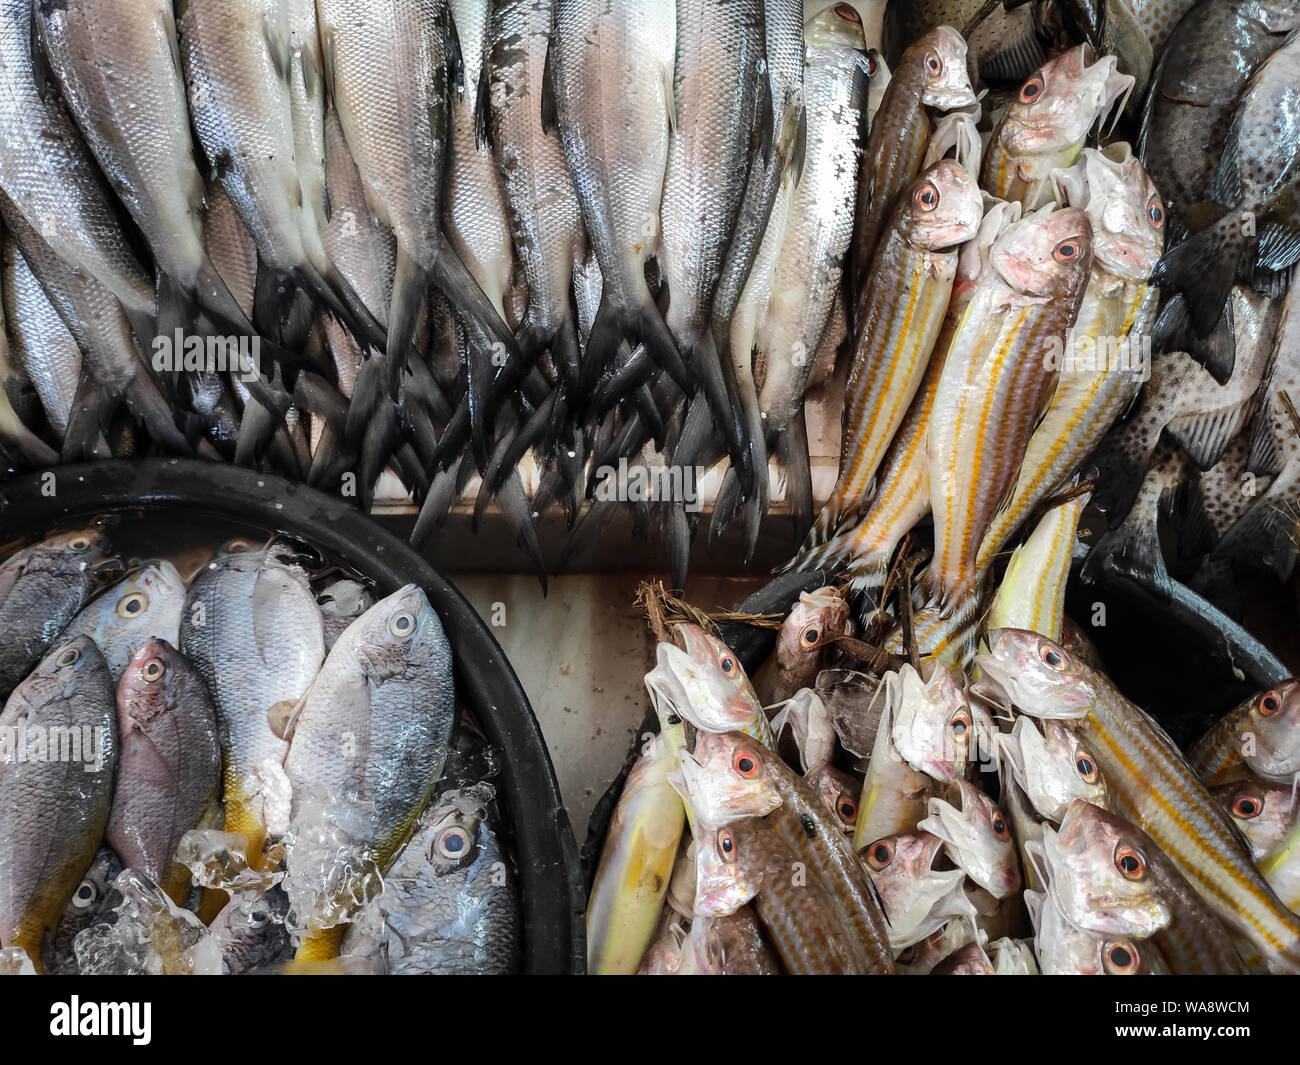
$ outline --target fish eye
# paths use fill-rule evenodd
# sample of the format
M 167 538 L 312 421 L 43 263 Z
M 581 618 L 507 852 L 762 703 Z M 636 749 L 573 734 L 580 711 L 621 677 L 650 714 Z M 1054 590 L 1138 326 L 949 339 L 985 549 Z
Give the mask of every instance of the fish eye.
M 735 861 L 736 841 L 733 832 L 729 829 L 723 829 L 718 832 L 717 841 L 719 851 L 727 861 Z
M 415 616 L 407 610 L 394 615 L 390 620 L 388 627 L 391 634 L 400 638 L 406 638 L 414 632 L 415 626 Z
M 1098 778 L 1098 773 L 1095 761 L 1088 754 L 1080 754 L 1077 758 L 1075 764 L 1076 770 L 1080 776 L 1086 783 L 1093 784 L 1097 782 Z
M 148 607 L 148 598 L 144 593 L 134 592 L 123 597 L 116 605 L 116 614 L 125 618 L 139 617 Z
M 1050 645 L 1044 644 L 1040 650 L 1040 656 L 1044 664 L 1056 671 L 1060 671 L 1064 669 L 1065 661 L 1063 655 Z
M 891 840 L 882 839 L 872 844 L 868 852 L 868 865 L 874 870 L 882 870 L 889 865 L 895 855 L 895 845 Z
M 457 825 L 448 828 L 441 833 L 436 842 L 436 849 L 439 855 L 445 859 L 452 860 L 458 860 L 464 857 L 469 850 L 472 841 L 466 829 Z
M 927 182 L 914 194 L 914 203 L 923 211 L 932 211 L 937 207 L 940 197 L 937 189 L 932 183 Z
M 1133 880 L 1140 880 L 1145 876 L 1146 868 L 1146 862 L 1142 855 L 1134 848 L 1130 846 L 1122 846 L 1115 853 L 1115 865 L 1126 879 Z
M 869 55 L 867 58 L 867 72 L 869 78 L 875 77 L 878 71 L 878 64 L 875 58 Z M 856 16 L 856 11 L 854 13 Z
M 80 657 L 80 651 L 74 647 L 67 647 L 58 655 L 55 661 L 55 665 L 60 668 L 70 666 L 76 663 Z
M 999 839 L 1005 839 L 1008 835 L 1007 825 L 1003 817 L 998 813 L 994 813 L 991 826 L 994 833 Z
M 1276 691 L 1269 691 L 1259 698 L 1258 704 L 1258 708 L 1261 715 L 1265 717 L 1270 717 L 1277 713 L 1281 708 L 1281 701 L 1280 697 Z
M 821 630 L 815 625 L 810 625 L 804 629 L 801 634 L 800 641 L 805 648 L 810 649 L 817 647 L 821 636 Z
M 1080 248 L 1076 238 L 1068 238 L 1056 246 L 1053 252 L 1053 256 L 1057 261 L 1064 262 L 1069 262 L 1073 261 L 1078 257 Z
M 1154 228 L 1158 229 L 1162 227 L 1165 217 L 1165 211 L 1158 197 L 1152 196 L 1147 208 L 1147 216 Z
M 245 551 L 249 550 L 253 546 L 250 541 L 239 538 L 227 541 L 221 548 L 222 553 L 231 553 Z
M 942 61 L 936 52 L 932 50 L 926 53 L 924 60 L 924 65 L 926 70 L 932 77 L 936 77 L 942 73 L 943 67 Z
M 268 915 L 262 912 L 249 913 L 247 923 L 250 928 L 255 930 L 260 929 L 267 925 L 270 919 Z
M 90 545 L 89 539 L 85 537 L 79 537 L 69 542 L 69 547 L 75 551 L 81 551 L 87 549 Z
M 1233 803 L 1231 809 L 1233 814 L 1241 819 L 1252 819 L 1261 813 L 1264 805 L 1262 800 L 1253 796 L 1241 795 Z
M 732 768 L 741 778 L 751 779 L 757 777 L 759 773 L 759 762 L 753 753 L 742 748 L 734 754 L 732 761 Z
M 719 662 L 720 668 L 725 675 L 730 676 L 734 674 L 737 670 L 737 664 L 734 658 L 729 655 L 724 655 Z
M 856 23 L 860 23 L 861 19 L 856 9 L 851 4 L 843 3 L 836 6 L 835 13 L 840 17 L 846 20 Z M 874 73 L 874 70 L 870 70 L 869 73 Z
M 843 796 L 840 800 L 837 807 L 837 811 L 843 821 L 847 824 L 851 824 L 855 823 L 857 815 L 857 807 L 855 801 L 847 796 Z
M 1131 975 L 1137 972 L 1140 962 L 1140 957 L 1135 947 L 1127 941 L 1106 943 L 1103 951 L 1104 967 L 1109 975 Z
M 165 674 L 166 670 L 165 664 L 158 657 L 153 657 L 146 661 L 142 667 L 141 674 L 144 680 L 148 682 L 153 682 L 158 680 Z
M 970 731 L 972 724 L 971 714 L 967 708 L 961 707 L 953 716 L 948 726 L 956 737 L 965 737 Z
M 1037 100 L 1043 92 L 1045 87 L 1044 81 L 1041 75 L 1037 74 L 1024 83 L 1019 93 L 1020 102 L 1028 104 Z
M 72 905 L 77 909 L 85 909 L 94 903 L 98 897 L 98 888 L 91 880 L 83 880 L 72 897 Z

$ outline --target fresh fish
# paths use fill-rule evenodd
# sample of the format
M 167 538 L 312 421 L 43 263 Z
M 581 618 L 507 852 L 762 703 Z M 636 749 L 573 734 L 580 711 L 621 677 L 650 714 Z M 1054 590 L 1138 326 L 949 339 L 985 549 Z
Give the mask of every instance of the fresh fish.
M 1176 867 L 1147 834 L 1120 817 L 1077 799 L 1069 808 L 1058 832 L 1045 827 L 1041 853 L 1050 887 L 1068 920 L 1079 927 L 1094 932 L 1145 938 L 1158 934 L 1157 944 L 1174 974 L 1217 973 L 1244 973 L 1245 969 L 1227 932 Z
M 1275 784 L 1253 777 L 1249 779 L 1213 787 L 1210 792 L 1231 815 L 1238 828 L 1249 844 L 1252 856 L 1257 863 L 1285 838 L 1287 831 L 1295 821 L 1296 808 L 1291 785 Z
M 45 935 L 53 934 L 67 905 L 94 859 L 109 813 L 118 753 L 111 676 L 102 655 L 88 638 L 80 636 L 56 646 L 9 697 L 0 716 L 7 730 L 15 733 L 23 751 L 12 749 L 5 755 L 0 783 L 0 948 L 20 947 L 38 967 Z M 55 757 L 48 753 L 51 742 L 59 747 Z M 36 750 L 43 750 L 43 757 L 31 757 Z
M 811 687 L 820 671 L 826 648 L 841 636 L 851 635 L 853 628 L 848 604 L 836 588 L 828 586 L 801 594 L 779 629 L 770 677 L 761 672 L 755 682 L 766 706 L 784 702 L 803 689 Z
M 209 184 L 206 195 L 207 209 L 202 218 L 203 239 L 206 252 L 229 290 L 235 298 L 246 317 L 252 316 L 257 279 L 258 250 L 223 185 L 215 181 Z M 337 217 L 339 226 L 346 225 L 347 216 L 341 212 Z M 331 184 L 334 196 L 338 193 L 337 177 Z
M 863 784 L 853 842 L 854 849 L 860 852 L 880 838 L 912 832 L 925 815 L 929 798 L 938 790 L 935 781 L 925 773 L 910 766 L 897 751 L 892 737 L 894 716 L 901 711 L 901 701 L 908 691 L 902 684 L 884 687 L 882 710 Z
M 993 964 L 979 942 L 973 941 L 953 952 L 931 970 L 931 975 L 994 975 Z
M 508 208 L 509 231 L 528 288 L 527 310 L 520 328 L 521 346 L 527 359 L 546 347 L 571 392 L 576 386 L 580 361 L 578 327 L 569 293 L 576 266 L 588 255 L 581 211 L 558 132 L 544 123 L 545 71 L 554 0 L 508 0 L 491 3 L 478 105 L 499 171 Z
M 1222 718 L 1188 751 L 1187 761 L 1196 774 L 1209 786 L 1228 782 L 1243 767 L 1269 782 L 1289 785 L 1300 770 L 1300 729 L 1296 726 L 1300 715 L 1300 679 L 1291 678 L 1270 690 L 1250 696 Z
M 1278 897 L 1292 912 L 1300 912 L 1300 821 L 1295 821 L 1290 827 L 1282 840 L 1262 859 L 1257 864 L 1259 870 Z
M 917 827 L 943 840 L 948 857 L 970 877 L 971 881 L 998 899 L 1004 899 L 1019 890 L 1021 880 L 1016 847 L 1005 815 L 989 798 L 966 780 L 959 780 L 948 786 L 948 799 L 930 798 L 928 805 L 928 815 Z
M 984 623 L 989 628 L 1017 628 L 1040 632 L 1054 639 L 1060 639 L 1064 615 L 1064 598 L 1081 516 L 1089 496 L 1085 493 L 1051 508 L 1042 516 L 1025 543 L 1014 551 L 994 596 Z
M 795 854 L 767 822 L 760 818 L 745 818 L 697 838 L 698 878 L 697 913 L 707 916 L 729 915 L 752 900 L 757 915 L 786 972 L 793 975 L 812 974 L 864 973 L 870 971 L 862 962 L 860 953 L 838 918 L 832 900 L 814 873 L 797 881 L 792 872 L 796 864 Z
M 146 564 L 101 593 L 81 610 L 64 631 L 64 636 L 86 635 L 94 641 L 104 656 L 115 679 L 120 678 L 128 663 L 142 644 L 152 638 L 163 640 L 174 647 L 179 644 L 180 623 L 186 594 L 186 584 L 173 564 L 165 559 Z
M 1110 792 L 1094 757 L 1071 728 L 1059 721 L 1043 720 L 1041 732 L 1032 718 L 1018 717 L 1010 733 L 999 733 L 999 744 L 1003 758 L 1039 817 L 1058 824 L 1071 803 L 1077 799 L 1105 809 L 1112 809 Z
M 781 971 L 779 962 L 764 937 L 761 925 L 752 905 L 743 905 L 732 914 L 715 916 L 696 916 L 692 922 L 690 934 L 684 948 L 693 951 L 697 972 L 712 975 L 778 975 Z
M 1253 866 L 1245 842 L 1168 737 L 1145 713 L 1124 698 L 1107 678 L 1089 669 L 1047 638 L 1018 630 L 995 630 L 989 634 L 989 653 L 977 656 L 977 664 L 1021 711 L 1035 716 L 1071 720 L 1097 761 L 1118 803 L 1152 839 L 1223 923 L 1250 941 L 1275 970 L 1293 970 L 1300 966 L 1300 918 L 1285 909 Z
M 935 781 L 952 782 L 965 776 L 970 765 L 977 761 L 975 728 L 970 707 L 962 687 L 948 670 L 937 665 L 928 667 L 925 677 L 909 664 L 905 664 L 895 673 L 885 674 L 884 683 L 892 711 L 891 719 L 893 747 L 912 769 L 924 773 Z
M 443 770 L 455 717 L 450 647 L 440 621 L 421 588 L 409 584 L 376 603 L 340 636 L 283 731 L 291 740 L 283 767 L 292 786 L 292 841 L 287 851 L 287 886 L 296 917 L 309 931 L 298 950 L 298 959 L 317 960 L 336 950 L 342 930 L 333 918 L 334 908 L 348 905 L 334 895 L 340 890 L 329 870 L 320 874 L 321 849 L 314 834 L 322 824 L 338 833 L 325 841 L 326 861 L 334 848 L 348 855 L 362 854 L 382 872 L 409 836 Z
M 219 811 L 221 760 L 216 713 L 206 686 L 198 671 L 166 640 L 152 637 L 136 647 L 117 684 L 117 711 L 120 746 L 118 775 L 105 837 L 124 864 L 145 874 L 180 905 L 190 889 L 190 871 L 173 860 L 182 836 L 191 829 L 215 826 Z
M 625 337 L 639 339 L 650 355 L 684 389 L 690 390 L 691 379 L 645 281 L 645 265 L 661 249 L 661 209 L 671 130 L 676 121 L 675 64 L 677 21 L 676 0 L 613 6 L 596 0 L 554 0 L 549 93 L 586 226 L 603 278 L 602 302 L 588 340 L 582 371 L 584 391 L 589 391 Z
M 840 826 L 846 836 L 852 837 L 856 826 L 858 797 L 862 786 L 857 779 L 824 762 L 807 771 L 805 778 L 809 786 L 813 788 Z
M 739 817 L 766 815 L 782 804 L 781 795 L 766 769 L 775 756 L 769 751 L 760 752 L 757 742 L 740 732 L 717 733 L 699 732 L 694 752 L 680 754 L 678 769 L 668 774 L 668 780 L 694 811 L 697 823 L 712 829 L 727 824 Z
M 222 974 L 239 975 L 286 960 L 292 953 L 290 934 L 286 925 L 289 915 L 289 900 L 283 889 L 277 885 L 263 892 L 251 891 L 236 894 L 211 923 L 210 930 L 222 948 Z
M 629 775 L 613 815 L 587 907 L 588 971 L 593 974 L 627 974 L 635 971 L 652 940 L 668 887 L 685 820 L 682 801 L 666 778 L 679 761 L 675 748 L 662 736 L 648 740 L 642 754 Z
M 685 646 L 685 651 L 667 643 L 658 644 L 656 668 L 646 675 L 646 685 L 653 699 L 666 701 L 682 717 L 701 730 L 719 732 L 737 730 L 753 736 L 766 746 L 772 746 L 771 730 L 761 704 L 737 657 L 721 640 L 693 624 L 680 624 L 674 630 Z
M 1158 949 L 1150 939 L 1140 940 L 1130 936 L 1099 933 L 1078 928 L 1066 918 L 1053 894 L 1049 892 L 1027 892 L 1025 898 L 1036 930 L 1035 951 L 1043 975 L 1164 975 L 1168 971 Z
M 26 221 L 72 269 L 103 284 L 131 313 L 148 316 L 154 312 L 154 283 L 132 251 L 108 187 L 59 93 L 47 91 L 43 70 L 39 71 L 33 49 L 33 4 L 28 0 L 5 0 L 0 9 L 0 187 Z
M 101 847 L 96 853 L 81 882 L 74 891 L 53 935 L 48 941 L 43 952 L 44 968 L 50 975 L 77 975 L 77 966 L 73 943 L 78 933 L 108 917 L 114 907 L 120 900 L 113 890 L 113 882 L 122 870 L 121 862 L 109 847 Z
M 863 852 L 865 864 L 881 900 L 889 925 L 890 944 L 896 951 L 925 939 L 955 916 L 975 916 L 962 890 L 965 873 L 960 869 L 934 869 L 934 862 L 943 847 L 943 841 L 927 832 L 917 831 L 882 837 L 871 843 Z
M 23 420 L 34 414 L 33 405 L 29 398 L 30 382 L 26 374 L 15 365 L 11 354 L 7 332 L 3 327 L 3 314 L 0 316 L 0 350 L 0 447 L 9 462 L 17 468 L 25 464 L 35 468 L 57 464 L 58 453 L 33 432 Z M 7 282 L 0 278 L 0 285 L 7 287 Z M 4 245 L 0 242 L 0 256 Z
M 1155 55 L 1158 56 L 1183 17 L 1197 4 L 1197 0 L 1127 0 L 1127 6 L 1137 21 L 1150 44 Z
M 781 745 L 788 725 L 798 757 L 798 762 L 807 773 L 815 766 L 833 760 L 837 747 L 838 733 L 825 704 L 815 690 L 803 687 L 781 705 L 781 709 L 771 721 L 772 733 L 778 738 L 778 752 L 784 753 Z
M 33 5 L 35 23 L 33 41 L 56 78 L 62 96 L 99 164 L 146 239 L 158 268 L 201 304 L 230 322 L 247 327 L 245 316 L 205 253 L 200 219 L 206 188 L 194 155 L 172 0 L 133 0 L 123 4 L 108 0 L 88 0 L 79 3 Z
M 250 862 L 258 865 L 270 822 L 286 827 L 288 783 L 281 768 L 287 745 L 282 737 L 284 725 L 320 669 L 324 656 L 321 616 L 304 574 L 272 545 L 262 549 L 238 551 L 217 556 L 195 576 L 190 587 L 181 626 L 181 650 L 202 675 L 213 698 L 220 728 L 223 758 L 223 796 L 226 831 L 247 836 Z
M 350 624 L 374 605 L 375 599 L 369 588 L 360 582 L 343 577 L 325 585 L 317 596 L 322 618 L 325 648 L 327 653 Z
M 849 278 L 849 292 L 861 292 L 874 265 L 877 245 L 881 239 L 897 198 L 921 168 L 931 129 L 926 107 L 947 112 L 977 103 L 966 69 L 967 44 L 956 29 L 942 24 L 912 42 L 893 67 L 890 82 L 873 124 L 863 158 Z
M 993 519 L 1013 493 L 1030 436 L 1051 397 L 1058 373 L 1049 368 L 1051 351 L 1059 350 L 1077 315 L 1092 261 L 1092 231 L 1085 213 L 1076 207 L 1053 211 L 1050 206 L 1010 226 L 996 241 L 990 254 L 991 272 L 980 282 L 956 332 L 943 369 L 929 429 L 930 489 L 936 534 L 931 580 L 943 601 L 951 603 L 976 579 L 979 546 Z
M 90 528 L 66 533 L 57 533 L 10 556 L 0 567 L 0 630 L 7 635 L 0 648 L 0 696 L 7 695 L 40 659 L 93 592 L 96 578 L 95 567 L 104 557 L 109 544 L 101 531 Z
M 975 237 L 983 212 L 979 190 L 973 178 L 955 162 L 941 159 L 904 188 L 881 241 L 857 313 L 858 332 L 846 388 L 839 476 L 812 535 L 819 542 L 831 536 L 846 518 L 856 516 L 870 497 L 877 470 L 921 384 L 948 307 L 957 265 L 956 246 Z
M 1118 59 L 1109 55 L 1094 60 L 1091 48 L 1084 43 L 1050 60 L 1023 84 L 1016 98 L 995 129 L 983 162 L 982 186 L 999 199 L 1020 201 L 1031 212 L 1050 199 L 1052 171 L 1074 165 L 1090 129 L 1104 119 L 1133 88 L 1134 77 L 1118 72 Z

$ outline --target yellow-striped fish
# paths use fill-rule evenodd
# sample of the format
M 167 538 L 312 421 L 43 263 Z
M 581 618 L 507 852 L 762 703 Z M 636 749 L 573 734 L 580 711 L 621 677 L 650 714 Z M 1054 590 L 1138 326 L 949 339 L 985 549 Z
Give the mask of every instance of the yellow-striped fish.
M 1289 785 L 1300 769 L 1300 678 L 1292 678 L 1267 691 L 1251 696 L 1219 720 L 1190 750 L 1188 759 L 1192 767 L 1207 785 L 1216 785 L 1233 780 L 1240 770 L 1248 770 L 1269 781 Z
M 985 624 L 989 629 L 1014 628 L 1037 632 L 1059 641 L 1062 636 L 1065 590 L 1077 534 L 1079 519 L 1087 502 L 1088 494 L 1082 494 L 1051 508 L 1039 521 L 1027 541 L 1013 553 L 994 596 Z

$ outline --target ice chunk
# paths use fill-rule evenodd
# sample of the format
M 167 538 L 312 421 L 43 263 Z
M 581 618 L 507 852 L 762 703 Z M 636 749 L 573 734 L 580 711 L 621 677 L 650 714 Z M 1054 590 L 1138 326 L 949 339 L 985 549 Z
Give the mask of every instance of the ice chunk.
M 212 829 L 188 831 L 182 838 L 175 859 L 189 868 L 195 881 L 203 887 L 220 889 L 235 893 L 250 891 L 261 893 L 268 890 L 282 879 L 284 873 L 274 870 L 283 858 L 283 845 L 278 843 L 266 847 L 263 857 L 269 871 L 261 872 L 249 867 L 247 855 L 248 839 L 244 835 Z
M 32 962 L 24 950 L 19 947 L 0 948 L 0 975 L 37 975 L 36 970 Z

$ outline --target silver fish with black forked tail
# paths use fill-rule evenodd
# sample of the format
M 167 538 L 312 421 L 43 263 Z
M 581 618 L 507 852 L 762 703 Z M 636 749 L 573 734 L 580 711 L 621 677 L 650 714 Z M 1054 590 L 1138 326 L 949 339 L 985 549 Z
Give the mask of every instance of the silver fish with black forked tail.
M 0 716 L 7 733 L 16 734 L 24 749 L 6 755 L 0 780 L 0 948 L 20 947 L 39 968 L 44 938 L 52 934 L 96 853 L 108 818 L 118 751 L 111 676 L 102 655 L 89 639 L 81 636 L 57 645 L 9 697 Z M 32 743 L 39 734 L 42 757 L 33 757 Z
M 863 289 L 874 264 L 876 249 L 900 191 L 920 171 L 932 127 L 925 108 L 948 111 L 977 103 L 966 68 L 967 44 L 956 29 L 941 25 L 911 43 L 892 70 L 890 82 L 875 118 L 863 158 L 849 273 L 849 294 L 854 301 Z M 850 317 L 856 323 L 856 306 L 850 308 Z
M 152 316 L 155 304 L 153 282 L 133 252 L 111 194 L 60 95 L 46 90 L 44 67 L 38 68 L 33 49 L 33 3 L 29 0 L 5 0 L 0 7 L 0 186 L 22 215 L 65 262 L 87 276 L 97 278 L 133 315 Z
M 0 630 L 7 634 L 0 646 L 0 696 L 6 695 L 18 684 L 76 614 L 94 590 L 96 564 L 103 559 L 109 543 L 101 531 L 92 529 L 55 534 L 10 556 L 0 567 Z
M 459 45 L 446 0 L 419 0 L 415 4 L 393 0 L 317 0 L 325 80 L 363 184 L 371 211 L 393 231 L 398 249 L 386 349 L 389 396 L 397 398 L 430 286 L 440 290 L 486 344 L 502 343 L 507 357 L 518 357 L 518 347 L 487 296 L 445 238 L 441 224 L 443 177 L 448 152 L 450 93 L 457 91 Z
M 195 159 L 172 0 L 83 0 L 75 3 L 35 5 L 33 47 L 40 49 L 90 149 L 146 239 L 159 270 L 205 308 L 236 327 L 251 329 L 244 313 L 204 250 L 200 223 L 206 188 Z
M 507 0 L 491 3 L 478 108 L 501 178 L 509 214 L 510 233 L 527 286 L 528 303 L 519 331 L 521 350 L 529 362 L 546 348 L 570 392 L 576 390 L 581 359 L 578 324 L 569 292 L 577 264 L 583 263 L 588 253 L 581 211 L 558 132 L 544 121 L 545 74 L 554 0 Z
M 1069 808 L 1058 832 L 1044 827 L 1041 856 L 1049 886 L 1069 921 L 1082 928 L 1101 933 L 1153 938 L 1173 974 L 1245 973 L 1245 968 L 1228 933 L 1212 911 L 1207 908 L 1167 855 L 1139 828 L 1120 817 L 1077 799 Z
M 273 544 L 265 548 L 221 554 L 206 565 L 191 583 L 182 620 L 180 649 L 202 675 L 211 694 L 219 720 L 224 759 L 223 792 L 226 831 L 247 836 L 249 863 L 259 867 L 270 820 L 283 832 L 288 815 L 288 783 L 281 768 L 287 745 L 283 737 L 285 724 L 320 669 L 325 654 L 321 616 L 304 573 Z
M 839 471 L 836 483 L 810 536 L 810 544 L 829 540 L 845 519 L 858 516 L 871 496 L 878 469 L 921 384 L 948 307 L 958 261 L 957 246 L 975 237 L 984 212 L 975 179 L 954 161 L 943 159 L 924 171 L 903 189 L 877 250 L 873 267 L 857 309 L 857 336 L 846 389 Z
M 99 849 L 80 883 L 74 891 L 53 934 L 47 941 L 43 953 L 44 968 L 49 975 L 77 975 L 78 969 L 73 944 L 78 932 L 108 918 L 121 899 L 113 889 L 113 882 L 123 869 L 121 863 L 110 847 L 104 846 Z
M 675 0 L 614 5 L 598 0 L 555 0 L 544 117 L 555 116 L 585 223 L 603 278 L 602 300 L 588 340 L 582 368 L 582 391 L 589 393 L 625 338 L 637 338 L 684 391 L 692 389 L 692 379 L 646 283 L 645 264 L 661 250 L 660 216 L 671 129 L 675 121 L 674 75 L 677 22 Z
M 174 860 L 182 836 L 192 829 L 214 827 L 219 815 L 221 756 L 215 709 L 202 676 L 170 643 L 161 639 L 150 639 L 137 646 L 117 685 L 117 709 L 120 744 L 118 777 L 105 836 L 124 864 L 145 874 L 180 905 L 190 890 L 190 871 Z
M 425 810 L 412 836 L 384 878 L 384 890 L 377 902 L 383 919 L 383 937 L 389 973 L 397 975 L 503 975 L 520 971 L 522 941 L 516 873 L 490 817 L 495 792 L 492 785 L 481 783 L 443 793 Z
M 103 654 L 115 679 L 119 678 L 131 658 L 143 643 L 151 638 L 164 640 L 174 647 L 179 645 L 181 620 L 186 594 L 185 582 L 172 563 L 164 559 L 146 564 L 101 593 L 85 606 L 69 624 L 64 633 L 67 638 L 80 634 L 92 638 Z
M 722 6 L 707 0 L 676 0 L 676 46 L 671 107 L 675 120 L 670 139 L 660 214 L 662 229 L 659 271 L 669 293 L 666 324 L 702 395 L 696 402 L 706 402 L 715 426 L 725 442 L 745 496 L 751 493 L 757 472 L 754 452 L 732 374 L 724 370 L 713 333 L 713 299 L 741 208 L 753 160 L 770 159 L 772 98 L 766 63 L 762 0 L 737 0 Z
M 1187 759 L 1191 767 L 1207 785 L 1216 785 L 1228 782 L 1245 770 L 1276 784 L 1290 784 L 1300 769 L 1300 679 L 1291 678 L 1267 691 L 1252 695 L 1226 714 L 1198 741 L 1188 750 Z
M 384 870 L 410 834 L 443 770 L 455 717 L 451 649 L 438 616 L 419 587 L 407 585 L 375 604 L 341 635 L 284 730 L 291 740 L 283 765 L 293 789 L 286 886 L 299 924 L 307 930 L 296 957 L 311 961 L 335 956 L 343 928 L 339 922 L 350 916 L 351 866 Z
M 1004 629 L 989 633 L 989 653 L 976 656 L 978 666 L 1019 710 L 1032 716 L 1071 720 L 1095 757 L 1121 808 L 1156 842 L 1222 923 L 1251 941 L 1275 971 L 1300 970 L 1300 917 L 1285 908 L 1255 868 L 1241 836 L 1169 738 L 1150 717 L 1127 700 L 1106 677 L 1088 668 L 1056 643 L 1038 634 Z

